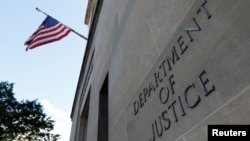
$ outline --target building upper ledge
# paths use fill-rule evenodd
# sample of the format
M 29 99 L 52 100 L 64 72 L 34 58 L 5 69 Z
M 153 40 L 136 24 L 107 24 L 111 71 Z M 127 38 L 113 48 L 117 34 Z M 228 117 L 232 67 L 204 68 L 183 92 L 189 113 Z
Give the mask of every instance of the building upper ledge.
M 94 0 L 89 0 L 88 3 L 86 12 L 85 19 L 84 23 L 87 25 L 89 25 L 90 21 L 90 18 L 92 14 L 94 2 Z

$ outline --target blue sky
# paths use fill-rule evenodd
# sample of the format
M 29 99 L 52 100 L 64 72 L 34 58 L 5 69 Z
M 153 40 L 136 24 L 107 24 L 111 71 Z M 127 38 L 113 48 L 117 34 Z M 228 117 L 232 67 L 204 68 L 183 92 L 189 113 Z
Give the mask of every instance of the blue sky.
M 71 125 L 70 118 L 70 114 L 82 63 L 86 42 L 86 41 L 72 32 L 66 37 L 59 41 L 44 45 L 26 52 L 25 49 L 24 43 L 37 28 L 46 17 L 45 15 L 35 10 L 36 6 L 61 22 L 85 36 L 88 36 L 88 27 L 84 23 L 85 13 L 88 0 L 77 0 L 73 1 L 65 0 L 52 0 L 54 1 L 45 0 L 41 1 L 37 0 L 28 1 L 12 0 L 2 0 L 0 6 L 1 29 L 0 40 L 1 40 L 0 53 L 1 58 L 0 61 L 0 81 L 6 81 L 15 83 L 14 88 L 15 95 L 18 100 L 32 100 L 36 99 L 44 105 L 44 109 L 49 116 L 56 120 L 56 124 L 55 131 L 62 133 L 62 141 L 67 141 L 69 137 Z

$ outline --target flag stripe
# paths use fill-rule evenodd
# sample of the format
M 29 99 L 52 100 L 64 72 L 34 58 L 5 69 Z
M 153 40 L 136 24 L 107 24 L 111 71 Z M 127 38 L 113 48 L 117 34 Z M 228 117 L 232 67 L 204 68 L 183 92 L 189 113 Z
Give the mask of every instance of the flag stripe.
M 44 34 L 52 32 L 58 29 L 63 27 L 68 28 L 66 27 L 62 24 L 57 24 L 57 25 L 48 29 L 44 27 L 39 30 L 35 35 Z
M 51 36 L 50 38 L 46 38 L 46 37 L 39 40 L 37 40 L 33 42 L 28 46 L 26 50 L 28 49 L 32 49 L 42 45 L 47 44 L 52 42 L 57 41 L 65 37 L 69 34 L 71 30 L 65 30 L 59 34 L 54 35 L 56 36 Z
M 27 42 L 29 44 L 32 42 L 34 42 L 41 37 L 46 37 L 46 36 L 50 37 L 47 35 L 52 34 L 56 34 L 60 32 L 60 30 L 63 31 L 62 28 L 66 29 L 68 27 L 63 26 L 65 25 L 60 24 L 56 25 L 56 26 L 49 29 L 47 29 L 44 27 L 43 26 L 38 29 L 39 30 L 35 32 Z
M 40 38 L 40 39 L 33 42 L 32 45 L 29 46 L 35 46 L 33 45 L 40 44 L 42 42 L 48 42 L 46 41 L 57 39 L 61 37 L 62 35 L 64 38 L 65 33 L 67 36 L 68 34 L 70 31 L 71 30 L 65 30 L 59 34 L 55 34 L 55 35 L 48 38 L 44 37 L 46 38 Z
M 44 21 L 38 28 L 30 37 L 24 44 L 29 46 L 26 48 L 26 52 L 28 49 L 32 49 L 42 45 L 57 41 L 63 38 L 68 35 L 71 31 L 71 29 L 60 23 L 56 20 L 51 17 L 47 16 L 47 17 Z
M 25 45 L 29 45 L 35 37 L 35 36 L 38 32 L 44 28 L 43 26 L 38 26 L 40 27 L 36 30 L 38 31 L 36 31 L 30 36 L 32 37 L 28 37 L 30 38 L 25 42 Z
M 63 38 L 69 34 L 71 32 L 69 31 L 66 32 L 62 35 L 58 37 L 54 38 L 49 39 L 51 40 L 45 40 L 47 41 L 37 43 L 31 46 L 28 46 L 26 49 L 26 50 L 31 49 L 33 49 L 42 45 L 47 44 L 52 42 L 57 41 Z
M 59 32 L 64 32 L 64 30 L 69 30 L 69 29 L 62 25 L 63 26 L 57 26 L 60 28 L 54 28 L 56 29 L 52 31 L 54 32 L 47 32 L 49 33 L 45 32 L 43 35 L 43 32 L 37 34 L 35 38 L 34 38 L 32 42 L 33 42 L 44 39 L 45 38 L 49 38 L 53 36 L 57 36 L 56 35 L 61 33 Z

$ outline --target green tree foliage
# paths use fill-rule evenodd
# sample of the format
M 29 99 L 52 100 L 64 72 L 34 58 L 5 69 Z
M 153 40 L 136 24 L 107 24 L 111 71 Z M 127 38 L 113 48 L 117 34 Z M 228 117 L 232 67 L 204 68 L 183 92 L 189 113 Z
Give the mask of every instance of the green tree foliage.
M 57 134 L 52 134 L 51 132 L 54 127 L 54 121 L 43 112 L 43 108 L 41 104 L 35 100 L 31 101 L 27 100 L 18 102 L 14 96 L 13 89 L 14 84 L 6 82 L 0 82 L 0 141 L 14 141 L 12 140 L 21 141 L 27 140 L 32 141 L 56 141 L 61 137 Z

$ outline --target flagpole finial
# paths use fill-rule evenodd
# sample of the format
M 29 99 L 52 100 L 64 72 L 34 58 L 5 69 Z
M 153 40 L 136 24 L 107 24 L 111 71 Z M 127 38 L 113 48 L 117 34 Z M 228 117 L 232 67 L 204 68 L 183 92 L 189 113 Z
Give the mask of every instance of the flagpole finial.
M 50 16 L 48 14 L 41 10 L 37 7 L 36 8 L 37 11 L 42 13 L 47 16 Z

